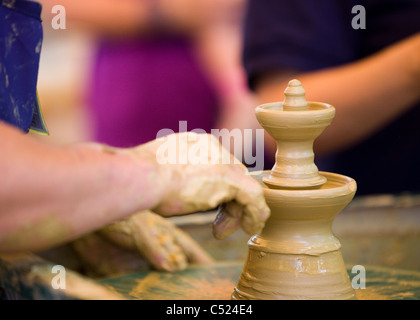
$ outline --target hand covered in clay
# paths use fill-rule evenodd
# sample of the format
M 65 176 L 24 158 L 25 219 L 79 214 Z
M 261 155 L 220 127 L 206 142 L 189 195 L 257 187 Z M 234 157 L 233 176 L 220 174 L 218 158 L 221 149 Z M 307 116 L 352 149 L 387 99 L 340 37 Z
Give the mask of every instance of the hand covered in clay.
M 164 218 L 150 211 L 146 210 L 133 215 L 120 221 L 115 222 L 94 233 L 89 234 L 75 241 L 73 247 L 85 266 L 89 273 L 100 276 L 108 276 L 116 274 L 138 271 L 143 271 L 150 263 L 155 269 L 167 271 L 177 271 L 185 269 L 189 263 L 204 264 L 213 262 L 212 258 L 186 233 Z
M 213 262 L 213 259 L 186 233 L 174 225 L 166 219 L 148 210 L 133 215 L 123 220 L 114 223 L 101 229 L 100 233 L 110 241 L 127 249 L 137 251 L 143 256 L 158 270 L 173 271 L 182 270 L 186 268 L 189 262 L 192 263 L 204 264 Z
M 248 176 L 246 167 L 227 150 L 219 142 L 213 135 L 184 132 L 185 133 L 172 134 L 129 150 L 135 155 L 146 157 L 155 162 L 159 173 L 155 183 L 165 188 L 163 197 L 153 211 L 164 216 L 168 216 L 210 210 L 221 205 L 213 227 L 213 233 L 216 238 L 222 239 L 229 235 L 241 226 L 248 233 L 252 235 L 260 232 L 269 216 L 270 212 L 264 198 L 262 188 L 257 181 Z

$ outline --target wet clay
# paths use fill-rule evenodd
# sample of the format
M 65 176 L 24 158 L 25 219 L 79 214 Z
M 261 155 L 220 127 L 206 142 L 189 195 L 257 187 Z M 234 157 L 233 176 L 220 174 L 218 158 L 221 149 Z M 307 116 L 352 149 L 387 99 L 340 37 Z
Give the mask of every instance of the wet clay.
M 190 278 L 192 279 L 171 273 L 164 274 L 156 272 L 151 272 L 143 279 L 137 281 L 137 285 L 128 294 L 135 299 L 154 300 L 229 300 L 230 290 L 234 284 L 231 280 L 226 278 L 208 279 L 204 277 L 202 278 Z M 164 282 L 164 289 L 159 288 L 159 283 Z M 180 287 L 182 287 L 182 292 L 180 292 Z
M 92 277 L 106 277 L 120 275 L 126 273 L 149 270 L 153 267 L 158 270 L 175 272 L 184 269 L 190 264 L 208 264 L 214 261 L 198 244 L 193 238 L 166 219 L 149 210 L 145 210 L 113 223 L 94 233 L 88 234 L 72 242 L 71 246 L 82 264 L 84 272 Z
M 285 100 L 281 102 L 265 104 L 256 108 L 256 116 L 261 125 L 277 142 L 276 162 L 272 170 L 263 172 L 254 178 L 263 186 L 266 201 L 271 210 L 271 215 L 262 232 L 252 237 L 248 242 L 249 250 L 248 257 L 238 283 L 232 295 L 232 299 L 356 299 L 340 250 L 341 244 L 332 231 L 332 224 L 335 216 L 350 203 L 356 192 L 356 182 L 351 178 L 334 173 L 320 172 L 314 163 L 313 142 L 333 120 L 336 108 L 326 103 L 306 102 L 304 90 L 299 80 L 291 80 L 285 91 Z

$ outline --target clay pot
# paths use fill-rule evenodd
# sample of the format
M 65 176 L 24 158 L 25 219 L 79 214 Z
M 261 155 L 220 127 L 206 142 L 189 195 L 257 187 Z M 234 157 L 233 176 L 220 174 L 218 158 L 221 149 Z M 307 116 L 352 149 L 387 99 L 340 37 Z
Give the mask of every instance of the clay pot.
M 271 210 L 271 215 L 262 233 L 254 236 L 248 242 L 249 250 L 248 257 L 238 283 L 232 295 L 234 299 L 354 299 L 355 295 L 340 250 L 341 244 L 332 231 L 332 225 L 334 218 L 354 197 L 356 190 L 356 182 L 351 178 L 337 174 L 321 172 L 320 175 L 326 178 L 327 182 L 320 189 L 306 190 L 289 190 L 271 189 L 264 185 L 264 192 L 267 203 Z M 262 179 L 270 173 L 265 172 L 256 178 L 263 185 Z
M 341 244 L 331 231 L 334 218 L 354 197 L 356 190 L 356 183 L 352 178 L 332 173 L 320 172 L 314 163 L 313 142 L 332 121 L 335 115 L 335 108 L 329 104 L 316 102 L 306 102 L 305 92 L 299 80 L 291 80 L 285 91 L 285 100 L 281 102 L 265 104 L 256 108 L 256 117 L 263 127 L 277 142 L 276 162 L 272 170 L 263 173 L 256 178 L 263 186 L 266 201 L 271 210 L 271 216 L 261 234 L 253 236 L 248 242 L 249 250 L 248 257 L 237 286 L 232 295 L 232 299 L 354 299 L 355 295 L 340 250 Z
M 265 177 L 264 182 L 273 187 L 296 188 L 308 188 L 318 186 L 324 184 L 326 179 L 318 174 L 318 169 L 314 163 L 314 158 L 313 145 L 314 141 L 325 129 L 332 121 L 335 115 L 335 108 L 329 104 L 314 102 L 308 102 L 308 110 L 286 111 L 282 103 L 271 103 L 262 105 L 256 108 L 256 115 L 257 119 L 267 132 L 276 140 L 277 144 L 276 162 L 269 175 Z

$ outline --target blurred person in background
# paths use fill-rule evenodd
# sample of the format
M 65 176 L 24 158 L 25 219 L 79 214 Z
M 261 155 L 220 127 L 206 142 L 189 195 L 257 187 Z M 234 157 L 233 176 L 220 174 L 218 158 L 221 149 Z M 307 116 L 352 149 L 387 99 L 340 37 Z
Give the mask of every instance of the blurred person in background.
M 258 103 L 263 103 L 283 100 L 283 92 L 289 80 L 296 78 L 300 80 L 307 93 L 307 100 L 331 103 L 336 109 L 336 116 L 333 122 L 314 143 L 315 161 L 321 170 L 348 175 L 358 182 L 358 195 L 369 194 L 420 192 L 420 179 L 416 178 L 420 159 L 420 33 L 420 0 L 370 0 L 360 1 L 344 0 L 340 1 L 330 0 L 314 1 L 306 0 L 288 1 L 268 0 L 264 1 L 250 0 L 246 12 L 243 60 L 250 88 L 257 94 Z M 354 29 L 351 21 L 355 18 L 366 19 L 366 29 Z M 253 112 L 241 112 L 242 116 L 249 115 L 247 127 L 258 127 Z M 356 5 L 363 5 L 366 15 L 357 17 L 353 10 Z M 267 148 L 270 148 L 274 159 L 275 146 L 271 137 L 266 137 Z
M 240 61 L 240 35 L 244 0 L 93 0 L 88 2 L 79 0 L 66 0 L 58 2 L 54 0 L 42 0 L 47 15 L 53 6 L 59 4 L 65 7 L 67 19 L 67 29 L 81 26 L 94 33 L 97 42 L 93 62 L 93 68 L 90 72 L 90 84 L 86 91 L 93 134 L 93 140 L 119 147 L 128 147 L 155 139 L 159 129 L 170 129 L 177 133 L 179 129 L 179 121 L 187 121 L 188 130 L 199 128 L 208 132 L 212 129 L 226 126 L 233 110 L 242 108 L 244 103 L 253 103 L 252 95 L 246 86 L 244 73 Z

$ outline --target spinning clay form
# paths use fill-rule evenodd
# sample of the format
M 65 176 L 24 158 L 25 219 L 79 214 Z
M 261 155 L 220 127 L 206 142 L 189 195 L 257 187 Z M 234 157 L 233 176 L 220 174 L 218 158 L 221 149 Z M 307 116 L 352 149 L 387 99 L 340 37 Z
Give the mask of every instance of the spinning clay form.
M 329 104 L 316 102 L 306 102 L 304 89 L 299 80 L 291 80 L 286 88 L 284 101 L 260 105 L 256 109 L 256 116 L 260 124 L 277 142 L 276 162 L 271 171 L 264 171 L 256 178 L 263 187 L 266 201 L 271 210 L 271 215 L 261 233 L 250 238 L 248 256 L 241 275 L 232 295 L 234 299 L 356 299 L 341 253 L 341 244 L 332 231 L 332 224 L 335 216 L 350 203 L 356 192 L 356 182 L 351 178 L 334 173 L 320 172 L 314 163 L 313 142 L 332 121 L 335 115 L 335 108 Z

